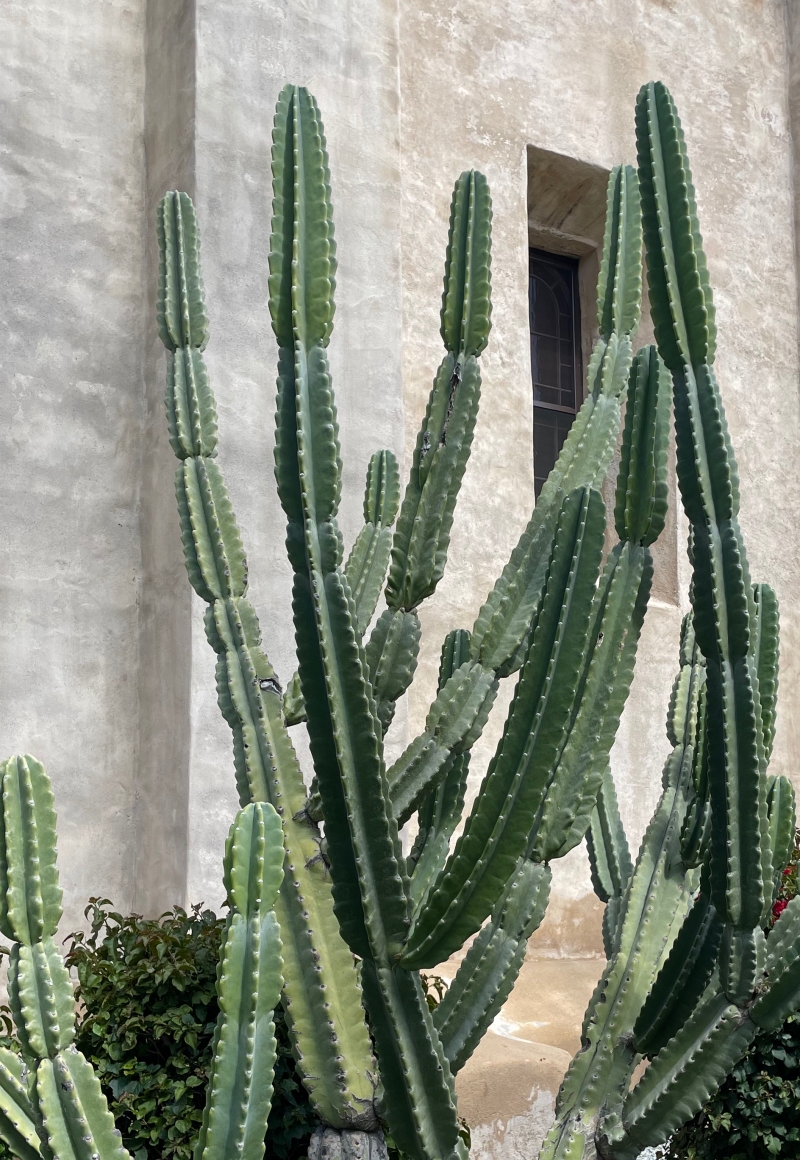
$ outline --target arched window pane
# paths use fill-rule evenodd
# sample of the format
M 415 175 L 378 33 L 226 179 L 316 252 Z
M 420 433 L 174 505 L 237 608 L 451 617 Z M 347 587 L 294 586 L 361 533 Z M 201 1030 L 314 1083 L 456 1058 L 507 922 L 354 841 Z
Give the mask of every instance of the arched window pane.
M 580 327 L 577 276 L 578 260 L 548 254 L 532 249 L 530 253 L 529 306 L 534 409 L 534 462 L 535 492 L 537 497 L 556 459 L 582 399 L 580 344 Z

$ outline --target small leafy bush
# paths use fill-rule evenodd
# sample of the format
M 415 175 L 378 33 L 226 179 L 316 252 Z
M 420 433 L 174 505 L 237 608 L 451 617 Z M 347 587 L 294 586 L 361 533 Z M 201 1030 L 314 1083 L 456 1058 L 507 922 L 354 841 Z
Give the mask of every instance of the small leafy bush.
M 75 932 L 67 938 L 66 962 L 77 978 L 78 1023 L 76 1045 L 94 1065 L 125 1145 L 136 1160 L 190 1160 L 202 1119 L 214 1030 L 218 1011 L 215 986 L 220 942 L 225 920 L 197 905 L 188 912 L 178 907 L 155 920 L 117 913 L 107 899 L 91 899 L 87 908 L 88 932 Z M 268 1124 L 267 1155 L 283 1160 L 300 1160 L 317 1121 L 294 1064 L 281 1008 L 275 1012 L 278 1047 L 272 1108 Z M 0 1141 L 0 1160 L 11 1156 Z M 6 1044 L 11 1030 L 6 1019 Z
M 796 1160 L 800 1155 L 800 1016 L 791 1016 L 778 1031 L 761 1033 L 717 1093 L 695 1118 L 682 1127 L 672 1140 L 668 1156 L 673 1160 L 735 1160 Z M 800 861 L 800 830 L 792 858 L 783 875 L 781 888 L 773 908 L 773 924 L 797 892 Z

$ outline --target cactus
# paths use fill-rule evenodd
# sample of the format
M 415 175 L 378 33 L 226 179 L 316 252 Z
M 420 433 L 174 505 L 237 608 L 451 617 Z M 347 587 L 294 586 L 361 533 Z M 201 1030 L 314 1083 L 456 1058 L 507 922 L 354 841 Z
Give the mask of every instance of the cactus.
M 56 862 L 56 821 L 51 784 L 41 764 L 27 756 L 10 758 L 0 766 L 0 930 L 12 943 L 9 966 L 9 1000 L 22 1055 L 0 1048 L 0 1135 L 20 1160 L 125 1160 L 128 1156 L 92 1066 L 74 1046 L 75 1014 L 71 980 L 53 939 L 62 910 Z M 272 1016 L 281 988 L 281 943 L 273 907 L 281 880 L 284 853 L 280 819 L 268 803 L 252 803 L 240 811 L 231 829 L 225 857 L 225 885 L 231 909 L 223 940 L 217 987 L 220 1007 L 204 1120 L 195 1152 L 197 1160 L 223 1160 L 234 1152 L 245 1160 L 259 1160 L 263 1155 L 276 1049 Z
M 598 1154 L 618 1160 L 633 1160 L 645 1146 L 661 1144 L 711 1096 L 761 1028 L 773 1028 L 800 1006 L 800 907 L 788 906 L 767 940 L 764 933 L 781 870 L 789 858 L 795 822 L 794 794 L 787 778 L 766 776 L 774 737 L 778 668 L 778 607 L 771 588 L 751 583 L 738 517 L 738 474 L 713 367 L 716 339 L 713 301 L 700 234 L 684 136 L 672 97 L 661 83 L 642 88 L 636 110 L 638 157 L 651 308 L 659 352 L 672 375 L 679 487 L 690 526 L 691 614 L 683 626 L 680 667 L 670 704 L 666 731 L 674 748 L 665 768 L 664 791 L 632 872 L 626 865 L 627 846 L 610 782 L 606 782 L 596 805 L 588 836 L 595 888 L 607 905 L 604 931 L 609 964 L 585 1016 L 582 1051 L 573 1060 L 558 1097 L 555 1122 L 541 1154 L 543 1160 L 573 1160 Z M 631 1091 L 634 1068 L 643 1057 L 651 1063 Z
M 444 573 L 455 509 L 475 430 L 481 383 L 479 361 L 490 333 L 491 198 L 483 175 L 467 171 L 454 183 L 440 322 L 445 356 L 434 378 L 401 504 L 396 463 L 387 451 L 375 453 L 368 468 L 363 527 L 346 560 L 337 518 L 342 481 L 337 417 L 327 352 L 333 329 L 336 262 L 328 162 L 319 110 L 307 90 L 287 85 L 279 98 L 273 130 L 273 209 L 268 307 L 278 347 L 275 475 L 286 522 L 298 667 L 283 695 L 246 596 L 246 556 L 216 458 L 216 411 L 201 352 L 208 338 L 194 209 L 185 194 L 168 193 L 159 210 L 161 261 L 159 325 L 168 353 L 167 409 L 171 444 L 180 461 L 177 492 L 188 575 L 207 608 L 207 635 L 216 653 L 219 704 L 232 729 L 235 770 L 244 812 L 271 801 L 281 821 L 287 858 L 276 906 L 284 946 L 284 1002 L 301 1073 L 321 1120 L 311 1151 L 385 1154 L 379 1123 L 408 1158 L 434 1160 L 462 1156 L 453 1081 L 508 996 L 548 901 L 551 863 L 587 837 L 595 887 L 606 905 L 603 931 L 608 963 L 584 1025 L 584 1045 L 565 1079 L 543 1157 L 632 1156 L 641 1144 L 664 1138 L 711 1090 L 760 1026 L 770 1026 L 800 999 L 800 971 L 788 958 L 800 939 L 800 910 L 789 906 L 766 947 L 762 930 L 794 820 L 794 800 L 786 779 L 766 780 L 777 694 L 778 610 L 771 588 L 751 585 L 738 525 L 736 469 L 713 374 L 713 309 L 680 127 L 666 89 L 645 88 L 637 112 L 640 172 L 620 166 L 611 173 L 598 297 L 598 339 L 588 370 L 587 397 L 526 528 L 471 629 L 449 632 L 442 649 L 438 689 L 421 732 L 387 770 L 383 741 L 415 670 L 422 636 L 418 611 Z M 691 528 L 693 616 L 684 627 L 667 729 L 673 749 L 664 772 L 662 796 L 633 867 L 616 801 L 608 759 L 628 693 L 652 579 L 651 547 L 665 525 L 671 395 L 675 401 L 679 481 Z M 484 728 L 502 679 L 520 672 L 500 741 L 457 842 L 472 748 Z M 417 973 L 442 962 L 477 934 L 440 1006 L 430 1012 Z M 606 512 L 599 492 L 617 440 L 624 391 L 625 415 L 613 518 L 618 541 L 605 558 Z M 643 221 L 657 346 L 631 353 L 640 311 Z M 240 1128 L 258 1102 L 244 1095 L 247 1065 L 230 1052 L 227 1096 Z M 288 728 L 305 720 L 315 779 L 307 797 Z M 248 1011 L 256 1011 L 254 959 L 234 984 Z M 418 835 L 403 857 L 399 830 L 416 814 Z M 643 1055 L 652 1065 L 631 1092 L 631 1076 Z M 386 569 L 385 608 L 372 625 Z
M 215 407 L 201 352 L 208 338 L 194 210 L 186 194 L 168 193 L 158 210 L 161 257 L 159 325 L 168 353 L 167 412 L 171 444 L 179 459 L 177 495 L 189 580 L 207 605 L 207 635 L 217 653 L 219 706 L 232 727 L 235 769 L 242 803 L 272 801 L 283 825 L 287 864 L 276 908 L 284 945 L 284 1003 L 302 1075 L 321 1120 L 320 1148 L 381 1151 L 376 1115 L 405 1155 L 423 1160 L 463 1155 L 451 1075 L 465 1063 L 511 990 L 549 894 L 549 862 L 578 844 L 588 828 L 630 682 L 652 574 L 649 546 L 664 527 L 668 401 L 666 371 L 653 350 L 630 354 L 641 303 L 641 232 L 635 171 L 623 166 L 612 172 L 597 312 L 601 334 L 589 372 L 589 394 L 530 524 L 472 631 L 450 632 L 443 647 L 438 691 L 422 732 L 388 771 L 382 748 L 398 700 L 413 678 L 420 641 L 419 604 L 433 593 L 445 568 L 456 501 L 473 441 L 480 390 L 479 358 L 490 336 L 491 199 L 483 175 L 463 173 L 453 188 L 441 318 L 445 357 L 434 379 L 391 544 L 384 610 L 369 631 L 384 575 L 399 495 L 395 462 L 388 452 L 375 453 L 368 471 L 363 528 L 345 563 L 337 521 L 341 471 L 336 412 L 326 352 L 333 326 L 336 263 L 327 157 L 319 110 L 305 89 L 286 86 L 278 101 L 273 134 L 273 213 L 268 305 L 279 349 L 275 465 L 279 498 L 286 515 L 298 665 L 284 695 L 262 649 L 255 612 L 247 601 L 245 553 L 216 458 Z M 450 849 L 463 806 L 470 751 L 487 721 L 502 677 L 523 669 L 503 735 L 461 839 Z M 606 514 L 599 492 L 619 429 L 620 397 L 627 382 L 629 398 L 616 526 L 620 542 L 602 567 Z M 430 1013 L 417 973 L 459 948 L 488 919 L 439 1010 Z M 306 721 L 314 770 L 312 793 L 306 802 L 288 727 Z M 398 830 L 417 813 L 418 837 L 408 858 L 402 856 Z M 377 1068 L 370 1058 L 364 1010 L 377 1053 Z M 316 820 L 326 823 L 323 848 Z
M 63 1160 L 118 1160 L 128 1157 L 92 1067 L 74 1046 L 75 1016 L 71 980 L 54 940 L 62 910 L 56 858 L 56 819 L 51 786 L 43 767 L 32 756 L 12 757 L 0 766 L 2 805 L 0 812 L 0 932 L 11 941 L 8 987 L 10 1005 L 21 1050 L 21 1059 L 4 1050 L 0 1059 L 0 1133 L 22 1160 L 38 1155 Z
M 230 909 L 221 949 L 217 988 L 220 1010 L 214 1039 L 213 1056 L 203 1121 L 195 1151 L 196 1160 L 224 1160 L 233 1153 L 247 1160 L 259 1160 L 263 1155 L 276 1051 L 272 1013 L 280 997 L 282 964 L 280 934 L 273 908 L 283 876 L 283 839 L 280 819 L 270 804 L 258 802 L 245 806 L 232 825 L 226 848 L 224 878 Z

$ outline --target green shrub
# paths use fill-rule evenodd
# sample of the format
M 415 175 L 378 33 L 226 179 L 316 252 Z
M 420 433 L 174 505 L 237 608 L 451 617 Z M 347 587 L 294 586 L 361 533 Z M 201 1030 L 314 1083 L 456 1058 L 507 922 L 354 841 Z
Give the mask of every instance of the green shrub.
M 759 1160 L 795 1160 L 800 1154 L 800 1016 L 791 1016 L 778 1031 L 761 1033 L 713 1098 L 694 1119 L 685 1124 L 672 1139 L 668 1156 L 673 1160 Z M 773 908 L 773 922 L 797 892 L 800 861 L 800 830 L 792 858 L 783 875 L 780 892 Z
M 190 1160 L 202 1118 L 217 1009 L 215 985 L 219 946 L 225 920 L 197 905 L 187 912 L 177 907 L 154 920 L 117 913 L 107 899 L 91 899 L 85 914 L 90 923 L 89 933 L 75 932 L 67 938 L 66 962 L 77 978 L 78 1022 L 76 1044 L 95 1067 L 124 1141 L 135 1160 Z M 275 1014 L 278 1049 L 275 1076 L 275 1092 L 268 1124 L 267 1155 L 283 1160 L 295 1160 L 306 1153 L 307 1141 L 317 1121 L 304 1088 L 297 1077 L 281 1008 Z M 11 1154 L 0 1144 L 0 1160 Z M 6 1043 L 12 1029 L 6 1018 Z

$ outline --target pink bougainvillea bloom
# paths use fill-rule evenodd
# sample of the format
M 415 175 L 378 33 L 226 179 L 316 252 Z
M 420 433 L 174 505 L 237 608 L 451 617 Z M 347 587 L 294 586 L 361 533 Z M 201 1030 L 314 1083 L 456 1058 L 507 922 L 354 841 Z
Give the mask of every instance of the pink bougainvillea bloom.
M 777 919 L 787 907 L 788 903 L 786 900 L 778 899 L 775 903 L 772 910 L 773 916 Z

